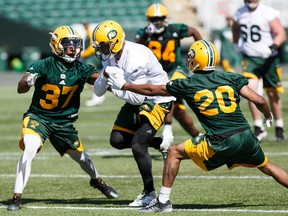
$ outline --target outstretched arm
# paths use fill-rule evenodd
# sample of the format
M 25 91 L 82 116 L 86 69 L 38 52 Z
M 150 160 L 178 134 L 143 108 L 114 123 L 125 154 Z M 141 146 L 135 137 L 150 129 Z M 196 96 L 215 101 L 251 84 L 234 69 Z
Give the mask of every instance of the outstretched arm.
M 172 96 L 166 90 L 166 85 L 161 85 L 143 84 L 135 84 L 125 83 L 122 88 L 122 90 L 127 90 L 140 94 L 151 96 Z
M 240 91 L 241 96 L 242 96 L 248 100 L 254 103 L 258 109 L 259 110 L 263 113 L 265 118 L 271 120 L 273 119 L 272 115 L 267 102 L 264 97 L 263 97 L 255 92 L 247 85 L 244 85 Z

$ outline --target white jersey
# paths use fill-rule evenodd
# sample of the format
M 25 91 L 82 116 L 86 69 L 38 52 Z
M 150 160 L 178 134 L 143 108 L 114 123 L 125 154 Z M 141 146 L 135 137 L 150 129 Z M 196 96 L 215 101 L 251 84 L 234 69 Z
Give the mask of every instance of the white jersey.
M 143 84 L 166 85 L 169 81 L 167 74 L 163 69 L 161 65 L 155 56 L 150 49 L 143 45 L 128 41 L 125 41 L 124 49 L 121 56 L 119 60 L 114 57 L 102 62 L 104 71 L 107 66 L 116 66 L 124 70 L 124 77 L 127 83 L 136 84 Z M 173 101 L 176 99 L 172 96 L 145 96 L 129 91 L 116 90 L 112 89 L 112 93 L 116 96 L 122 99 L 131 104 L 138 105 L 142 104 L 145 98 L 149 99 L 157 103 L 163 103 Z
M 255 57 L 261 57 L 271 54 L 270 47 L 273 43 L 273 38 L 274 36 L 271 30 L 270 26 L 270 22 L 274 19 L 279 16 L 279 11 L 275 9 L 265 5 L 260 2 L 256 10 L 251 12 L 245 5 L 239 9 L 238 9 L 234 17 L 235 22 L 240 26 L 241 30 L 241 37 L 238 44 L 241 51 L 248 56 Z

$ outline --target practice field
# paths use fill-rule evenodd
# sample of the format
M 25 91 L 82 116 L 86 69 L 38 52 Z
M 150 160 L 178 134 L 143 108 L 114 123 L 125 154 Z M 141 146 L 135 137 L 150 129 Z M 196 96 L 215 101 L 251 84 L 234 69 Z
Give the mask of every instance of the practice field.
M 82 106 L 79 114 L 79 118 L 75 125 L 86 150 L 92 159 L 103 180 L 113 186 L 120 194 L 119 199 L 113 200 L 106 199 L 99 191 L 89 187 L 89 177 L 68 156 L 60 157 L 47 140 L 44 146 L 33 162 L 31 176 L 23 194 L 24 207 L 19 212 L 10 212 L 6 210 L 7 205 L 12 197 L 17 163 L 21 155 L 21 151 L 18 147 L 18 142 L 21 130 L 22 115 L 28 108 L 32 94 L 32 90 L 28 93 L 20 95 L 16 93 L 16 86 L 21 74 L 10 73 L 1 73 L 0 78 L 0 123 L 0 210 L 0 215 L 19 215 L 23 216 L 54 215 L 84 216 L 93 215 L 111 215 L 115 216 L 132 215 L 141 215 L 136 208 L 132 208 L 127 205 L 142 192 L 142 182 L 130 150 L 118 151 L 109 146 L 109 134 L 118 111 L 123 102 L 108 92 L 103 105 L 96 107 L 85 107 L 84 102 L 92 95 L 87 85 L 82 96 Z M 288 190 L 278 184 L 272 179 L 266 176 L 256 169 L 237 168 L 229 172 L 225 166 L 206 174 L 190 161 L 183 161 L 170 198 L 175 210 L 168 215 L 219 216 L 239 216 L 288 215 Z M 288 172 L 288 141 L 277 143 L 274 137 L 274 127 L 268 129 L 268 137 L 261 144 L 271 161 L 284 169 Z M 161 154 L 154 149 L 149 149 L 153 159 L 153 170 L 157 192 L 159 193 L 163 163 Z M 286 93 L 282 94 L 286 136 L 288 138 L 288 94 L 287 83 L 288 77 L 286 72 L 284 79 Z M 175 144 L 189 138 L 189 137 L 174 119 L 173 129 L 175 136 Z M 250 122 L 251 116 L 247 106 L 247 101 L 243 100 L 241 105 L 245 115 Z M 196 126 L 203 132 L 193 113 L 188 111 L 194 118 Z

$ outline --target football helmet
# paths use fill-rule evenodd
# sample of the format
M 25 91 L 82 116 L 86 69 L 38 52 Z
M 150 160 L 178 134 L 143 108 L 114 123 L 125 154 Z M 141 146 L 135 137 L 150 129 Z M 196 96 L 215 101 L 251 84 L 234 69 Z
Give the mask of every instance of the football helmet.
M 152 29 L 156 29 L 151 33 L 154 33 L 159 34 L 163 32 L 168 25 L 167 19 L 168 13 L 168 12 L 167 8 L 163 5 L 159 3 L 155 3 L 151 5 L 150 5 L 146 11 L 146 15 L 148 22 L 148 28 Z
M 98 24 L 93 31 L 92 38 L 92 47 L 94 48 L 96 57 L 103 61 L 113 57 L 116 54 L 122 49 L 125 39 L 125 33 L 120 24 L 115 21 L 111 20 L 107 20 L 100 23 Z
M 214 70 L 217 65 L 219 61 L 219 55 L 217 50 L 214 44 L 206 40 L 198 40 L 193 43 L 190 47 L 188 53 L 186 61 L 187 67 L 192 71 L 199 71 L 197 70 L 210 71 Z
M 49 44 L 52 49 L 53 53 L 66 61 L 70 63 L 73 62 L 80 57 L 80 54 L 83 48 L 83 40 L 75 29 L 70 26 L 61 26 L 57 28 L 54 31 L 49 33 L 51 35 L 50 42 Z M 67 55 L 65 51 L 69 48 L 76 51 L 71 55 Z

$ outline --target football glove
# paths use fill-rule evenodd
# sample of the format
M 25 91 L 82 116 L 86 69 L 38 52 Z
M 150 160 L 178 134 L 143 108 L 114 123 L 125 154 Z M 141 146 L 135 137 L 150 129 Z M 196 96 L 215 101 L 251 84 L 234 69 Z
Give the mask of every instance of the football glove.
M 273 44 L 270 46 L 269 47 L 273 56 L 275 54 L 278 52 L 278 48 L 276 44 Z
M 31 87 L 32 86 L 34 85 L 38 75 L 38 73 L 32 74 L 34 73 L 30 73 L 29 77 L 28 75 L 26 82 L 27 80 L 27 85 Z
M 149 23 L 147 27 L 145 29 L 146 34 L 151 35 L 155 33 L 156 29 L 155 25 L 153 23 Z
M 108 85 L 112 87 L 110 88 L 121 90 L 123 86 L 126 82 L 126 80 L 124 78 L 124 70 L 120 68 L 113 66 L 107 66 L 105 70 L 105 71 L 109 76 L 108 81 Z
M 264 124 L 265 123 L 267 127 L 271 127 L 271 126 L 273 122 L 273 115 L 270 111 L 271 118 L 266 118 L 265 116 L 264 120 Z

